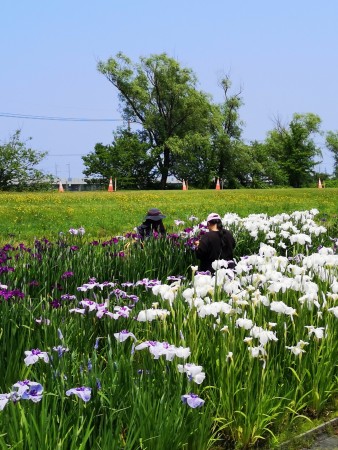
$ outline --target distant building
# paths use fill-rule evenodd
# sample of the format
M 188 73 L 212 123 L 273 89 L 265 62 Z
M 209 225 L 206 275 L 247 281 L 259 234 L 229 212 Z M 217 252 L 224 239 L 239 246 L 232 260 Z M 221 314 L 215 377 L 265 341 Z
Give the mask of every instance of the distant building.
M 54 186 L 56 190 L 57 189 L 58 189 L 60 181 L 61 181 L 64 191 L 89 191 L 104 190 L 105 186 L 101 184 L 88 184 L 83 180 L 85 179 L 77 178 L 54 178 L 53 188 Z

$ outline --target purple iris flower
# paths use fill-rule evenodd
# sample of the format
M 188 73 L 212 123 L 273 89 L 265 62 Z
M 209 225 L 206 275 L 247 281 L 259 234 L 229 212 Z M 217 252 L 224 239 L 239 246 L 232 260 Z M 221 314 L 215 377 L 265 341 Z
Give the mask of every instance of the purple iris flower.
M 55 309 L 59 308 L 61 305 L 60 301 L 58 299 L 54 299 L 50 302 L 50 306 Z
M 5 289 L 1 289 L 0 292 L 0 296 L 4 297 L 5 300 L 8 300 L 14 297 L 23 298 L 24 298 L 24 294 L 19 290 L 17 289 L 11 290 Z
M 67 271 L 63 273 L 61 277 L 62 279 L 66 279 L 71 277 L 75 275 L 74 274 L 72 271 Z
M 39 349 L 33 349 L 30 351 L 25 351 L 26 358 L 24 360 L 25 364 L 28 366 L 36 363 L 39 359 L 43 359 L 45 363 L 48 363 L 49 362 L 49 358 L 47 352 L 40 351 Z
M 195 408 L 203 406 L 205 402 L 203 399 L 199 398 L 199 396 L 195 394 L 191 393 L 190 394 L 186 394 L 181 396 L 181 398 L 184 404 L 188 404 L 191 408 Z
M 59 359 L 60 358 L 62 357 L 64 353 L 69 351 L 69 349 L 60 345 L 56 346 L 55 347 L 54 345 L 53 350 L 58 352 Z
M 179 238 L 179 234 L 175 233 L 170 233 L 172 234 L 168 234 L 167 237 L 172 240 L 178 239 Z
M 87 387 L 79 387 L 75 388 L 72 388 L 66 391 L 66 395 L 68 396 L 72 395 L 72 394 L 77 396 L 85 402 L 87 402 L 90 400 L 91 396 L 91 388 Z
M 0 411 L 2 411 L 10 399 L 11 397 L 11 393 L 7 393 L 5 394 L 0 394 Z
M 21 397 L 23 399 L 30 400 L 34 402 L 35 403 L 40 402 L 42 398 L 43 388 L 41 384 L 34 382 L 30 382 L 28 389 L 24 391 Z
M 75 246 L 71 246 L 70 249 L 70 250 L 75 251 L 76 251 L 80 248 L 78 246 L 74 245 Z
M 176 275 L 178 276 L 168 276 L 167 279 L 169 281 L 177 281 L 185 279 L 185 277 L 180 275 Z
M 13 267 L 3 266 L 5 267 L 0 267 L 0 274 L 4 273 L 13 272 L 14 270 L 14 268 Z
M 123 342 L 130 337 L 136 340 L 136 339 L 135 335 L 127 330 L 123 330 L 118 333 L 114 333 L 114 337 L 115 337 L 117 341 L 122 343 Z
M 112 291 L 112 294 L 115 294 L 116 298 L 127 298 L 128 296 L 126 292 L 122 290 L 117 288 Z
M 10 250 L 12 250 L 15 248 L 10 244 L 6 244 L 3 248 L 4 251 L 6 252 Z M 15 236 L 14 234 L 13 237 Z
M 101 338 L 96 338 L 95 344 L 94 345 L 94 349 L 97 350 L 99 346 L 99 339 Z
M 13 389 L 17 389 L 10 393 L 10 398 L 12 401 L 16 401 L 20 399 L 32 400 L 34 403 L 39 402 L 42 398 L 43 388 L 41 384 L 39 383 L 28 380 L 22 380 L 24 381 L 19 381 L 13 385 Z
M 27 380 L 19 381 L 13 385 L 13 388 L 17 388 L 17 392 L 16 390 L 17 395 L 21 397 L 22 393 L 28 389 L 31 383 L 31 381 L 26 379 Z
M 76 296 L 75 295 L 67 294 L 63 294 L 62 296 L 61 294 L 61 299 L 64 300 L 76 300 Z

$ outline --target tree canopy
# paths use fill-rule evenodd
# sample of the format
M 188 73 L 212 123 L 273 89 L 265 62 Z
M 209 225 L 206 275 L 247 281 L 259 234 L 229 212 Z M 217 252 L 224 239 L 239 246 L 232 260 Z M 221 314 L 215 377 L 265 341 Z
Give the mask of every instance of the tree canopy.
M 306 114 L 294 114 L 292 119 L 288 126 L 282 125 L 278 119 L 275 129 L 269 132 L 266 142 L 268 156 L 277 162 L 281 172 L 284 174 L 285 179 L 284 183 L 293 187 L 300 187 L 308 185 L 313 179 L 315 166 L 320 163 L 314 158 L 321 155 L 321 150 L 315 143 L 314 138 L 320 131 L 321 118 L 311 112 Z
M 155 176 L 152 159 L 148 154 L 148 146 L 147 142 L 142 142 L 142 138 L 139 133 L 133 133 L 128 130 L 118 129 L 114 134 L 114 139 L 111 145 L 106 146 L 101 143 L 96 144 L 94 151 L 86 156 L 82 157 L 86 168 L 83 173 L 86 177 L 90 177 L 85 181 L 94 183 L 102 181 L 106 182 L 110 177 L 119 178 L 119 188 L 135 188 L 142 189 L 149 186 L 153 181 Z
M 45 189 L 51 186 L 52 178 L 50 175 L 46 175 L 35 167 L 43 160 L 47 153 L 34 150 L 28 147 L 26 142 L 21 140 L 21 131 L 17 130 L 8 141 L 0 144 L 0 190 L 30 190 Z
M 326 145 L 329 150 L 333 153 L 334 164 L 333 171 L 335 178 L 338 178 L 338 131 L 334 132 L 335 131 L 329 131 L 326 136 Z
M 157 171 L 161 178 L 161 188 L 165 187 L 168 177 L 173 171 L 174 156 L 184 151 L 186 137 L 195 142 L 210 135 L 213 117 L 213 106 L 208 95 L 196 89 L 196 77 L 190 69 L 180 67 L 179 63 L 165 54 L 153 55 L 147 58 L 140 58 L 140 64 L 134 64 L 123 53 L 118 53 L 116 58 L 110 58 L 106 63 L 100 62 L 97 69 L 118 89 L 121 105 L 122 115 L 126 122 L 140 125 L 149 148 L 149 155 L 153 160 Z
M 314 181 L 315 169 L 322 152 L 315 142 L 316 135 L 320 134 L 321 119 L 313 113 L 294 114 L 289 124 L 284 124 L 278 119 L 264 141 L 245 143 L 242 137 L 243 124 L 239 113 L 243 103 L 241 88 L 233 94 L 230 77 L 226 76 L 218 82 L 223 92 L 223 102 L 214 103 L 212 97 L 197 88 L 197 78 L 191 69 L 183 67 L 174 59 L 164 54 L 141 57 L 138 63 L 133 62 L 121 52 L 113 58 L 98 63 L 98 69 L 117 90 L 124 126 L 113 134 L 113 142 L 107 145 L 97 144 L 93 152 L 83 158 L 86 176 L 106 181 L 111 176 L 118 176 L 123 186 L 138 188 L 153 187 L 155 182 L 159 183 L 161 188 L 165 188 L 169 176 L 173 175 L 179 180 L 189 180 L 189 185 L 200 188 L 211 187 L 217 178 L 221 179 L 224 187 L 232 188 L 245 187 L 262 187 L 278 185 L 297 187 L 307 186 Z M 335 155 L 335 172 L 337 177 L 338 134 L 328 132 L 326 141 L 327 146 Z

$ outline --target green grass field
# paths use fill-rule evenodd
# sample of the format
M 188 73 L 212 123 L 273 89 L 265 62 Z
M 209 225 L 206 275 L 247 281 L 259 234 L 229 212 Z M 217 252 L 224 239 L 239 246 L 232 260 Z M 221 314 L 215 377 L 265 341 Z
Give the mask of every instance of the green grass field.
M 1 216 L 0 235 L 2 242 L 12 237 L 15 241 L 25 241 L 41 237 L 53 238 L 60 232 L 66 232 L 72 227 L 84 227 L 88 238 L 104 238 L 130 231 L 141 222 L 147 210 L 153 207 L 159 207 L 167 217 L 165 223 L 168 230 L 174 227 L 174 219 L 187 220 L 192 214 L 202 220 L 211 212 L 215 211 L 222 215 L 228 212 L 236 213 L 243 217 L 253 213 L 265 213 L 272 215 L 284 212 L 289 213 L 296 210 L 308 210 L 315 208 L 319 210 L 322 217 L 325 213 L 333 220 L 338 212 L 338 189 L 276 189 L 272 190 L 226 190 L 220 191 L 210 190 L 168 191 L 120 191 L 111 193 L 105 192 L 63 193 L 0 193 L 0 212 Z

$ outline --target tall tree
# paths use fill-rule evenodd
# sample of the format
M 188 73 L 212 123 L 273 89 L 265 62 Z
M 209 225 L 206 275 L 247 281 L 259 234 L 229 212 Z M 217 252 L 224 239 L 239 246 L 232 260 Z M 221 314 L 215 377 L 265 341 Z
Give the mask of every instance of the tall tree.
M 329 131 L 326 135 L 326 147 L 333 153 L 334 165 L 333 170 L 333 174 L 335 178 L 338 178 L 338 131 L 334 132 L 333 131 Z
M 313 113 L 305 114 L 294 114 L 289 126 L 283 126 L 278 119 L 275 128 L 269 132 L 266 140 L 266 144 L 269 150 L 269 155 L 277 161 L 282 172 L 284 172 L 288 185 L 296 188 L 308 185 L 313 179 L 315 166 L 320 163 L 315 161 L 315 157 L 321 156 L 321 152 L 320 148 L 316 146 L 314 139 L 316 135 L 320 133 L 321 118 Z
M 204 136 L 210 134 L 210 122 L 212 118 L 212 107 L 209 96 L 196 89 L 197 79 L 190 69 L 182 68 L 177 61 L 163 54 L 140 58 L 140 63 L 135 64 L 120 51 L 115 58 L 111 58 L 106 62 L 99 62 L 98 69 L 113 85 L 118 90 L 122 113 L 124 121 L 138 124 L 145 133 L 150 150 L 151 156 L 155 159 L 157 168 L 161 177 L 161 188 L 165 188 L 168 176 L 172 173 L 175 149 L 184 147 L 177 145 L 177 139 L 183 139 L 188 135 Z
M 96 144 L 93 152 L 87 155 L 82 157 L 85 166 L 84 175 L 92 179 L 85 181 L 107 183 L 110 177 L 117 177 L 119 186 L 123 188 L 134 188 L 139 189 L 148 187 L 153 182 L 156 175 L 156 171 L 154 171 L 154 159 L 149 155 L 147 142 L 143 142 L 142 135 L 138 132 L 132 132 L 127 129 L 119 129 L 113 134 L 114 138 L 111 145 Z
M 241 96 L 241 89 L 235 93 L 230 93 L 232 83 L 228 75 L 220 81 L 220 85 L 223 91 L 224 99 L 222 104 L 218 105 L 217 124 L 212 137 L 213 144 L 216 160 L 215 177 L 221 178 L 226 186 L 234 188 L 241 184 L 238 175 L 243 169 L 243 165 L 242 156 L 246 160 L 248 155 L 242 153 L 245 147 L 240 140 L 242 131 L 242 123 L 239 116 L 239 110 L 243 103 Z
M 44 159 L 48 152 L 40 152 L 27 147 L 27 141 L 21 140 L 21 131 L 17 130 L 9 140 L 0 144 L 0 190 L 38 190 L 51 188 L 53 176 L 45 174 L 35 167 Z

